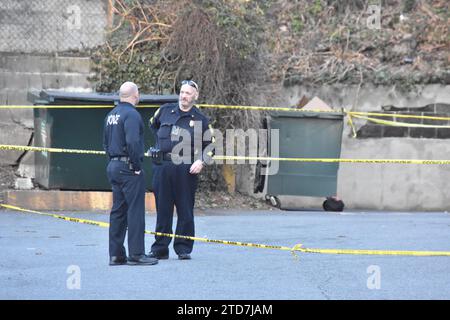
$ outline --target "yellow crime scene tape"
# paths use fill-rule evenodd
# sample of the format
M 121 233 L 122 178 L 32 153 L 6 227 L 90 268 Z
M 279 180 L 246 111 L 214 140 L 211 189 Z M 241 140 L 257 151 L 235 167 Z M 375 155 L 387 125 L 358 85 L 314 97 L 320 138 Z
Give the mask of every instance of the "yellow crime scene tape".
M 318 109 L 306 110 L 290 107 L 277 107 L 255 106 L 224 105 L 206 104 L 197 104 L 196 106 L 203 108 L 213 108 L 218 109 L 241 110 L 270 111 L 282 111 L 306 113 L 321 113 L 325 114 L 330 113 L 334 114 L 341 113 L 348 117 L 348 123 L 351 128 L 354 139 L 357 135 L 357 133 L 352 118 L 357 118 L 383 125 L 390 126 L 410 127 L 419 128 L 450 128 L 450 125 L 437 125 L 419 124 L 385 120 L 373 118 L 372 116 L 381 117 L 410 118 L 408 119 L 420 119 L 448 121 L 450 117 L 445 117 L 414 115 L 392 114 L 369 112 L 346 111 L 343 107 L 339 110 L 320 110 Z M 36 109 L 110 109 L 114 107 L 113 105 L 0 105 L 0 109 L 25 109 L 29 108 Z M 143 104 L 138 106 L 140 108 L 159 108 L 160 105 Z
M 339 113 L 343 113 L 345 109 L 333 111 L 316 109 L 304 110 L 295 108 L 283 107 L 277 107 L 255 106 L 244 106 L 224 105 L 202 104 L 198 104 L 199 107 L 204 108 L 222 109 L 239 110 L 243 110 L 266 111 L 282 111 L 295 112 L 312 113 L 310 112 L 317 113 L 332 113 L 334 114 Z
M 450 128 L 450 125 L 438 125 L 418 124 L 401 122 L 385 120 L 368 117 L 360 115 L 351 114 L 351 117 L 362 119 L 373 122 L 379 124 L 390 126 L 408 127 L 421 128 Z M 442 118 L 440 119 L 432 119 L 435 120 L 443 120 Z
M 162 236 L 174 238 L 179 238 L 202 242 L 236 246 L 288 251 L 295 255 L 297 252 L 308 253 L 331 254 L 365 255 L 385 255 L 408 256 L 419 256 L 423 257 L 428 256 L 450 256 L 450 251 L 420 251 L 398 250 L 374 250 L 352 249 L 331 249 L 309 248 L 303 247 L 303 244 L 297 244 L 292 247 L 273 245 L 259 244 L 235 241 L 209 239 L 201 237 L 195 237 L 172 234 L 153 232 L 145 230 L 145 234 L 150 234 L 158 236 Z M 21 208 L 16 206 L 0 204 L 0 206 L 9 209 L 26 213 L 32 213 L 40 215 L 47 216 L 67 221 L 84 224 L 92 225 L 102 227 L 109 228 L 109 223 L 98 221 L 71 217 Z
M 115 106 L 113 105 L 0 105 L 0 109 L 111 109 Z M 139 108 L 158 108 L 161 106 L 159 105 L 139 105 Z
M 88 150 L 74 149 L 57 148 L 45 147 L 24 146 L 18 145 L 8 145 L 0 144 L 0 150 L 21 151 L 45 152 L 54 153 L 68 153 L 85 154 L 106 155 L 105 151 Z
M 239 110 L 275 111 L 282 111 L 312 113 L 341 113 L 354 116 L 373 116 L 384 117 L 407 118 L 438 120 L 450 120 L 450 117 L 425 116 L 419 115 L 390 114 L 384 113 L 368 112 L 348 111 L 343 108 L 336 110 L 331 110 L 311 109 L 305 110 L 292 107 L 278 107 L 256 106 L 226 105 L 212 104 L 196 104 L 197 107 L 204 108 Z M 81 109 L 102 108 L 106 109 L 115 107 L 112 105 L 0 105 L 0 109 L 75 109 Z M 137 108 L 159 108 L 161 104 L 140 104 Z
M 354 118 L 362 119 L 368 121 L 378 124 L 388 126 L 402 127 L 423 128 L 450 128 L 450 125 L 432 125 L 424 124 L 410 123 L 373 118 L 373 116 L 382 117 L 388 117 L 416 119 L 421 119 L 441 121 L 446 121 L 450 120 L 450 117 L 423 116 L 413 115 L 389 114 L 378 113 L 368 112 L 346 112 L 348 119 L 348 123 L 351 128 L 353 138 L 356 138 L 357 136 L 356 128 L 354 124 L 353 119 Z
M 384 113 L 366 112 L 349 111 L 347 113 L 353 116 L 367 116 L 388 117 L 403 118 L 416 119 L 420 119 L 437 120 L 441 120 L 446 121 L 450 120 L 450 117 L 430 116 L 409 115 L 403 114 L 388 114 Z
M 266 157 L 237 156 L 214 156 L 213 159 L 218 160 L 235 160 L 276 161 L 306 162 L 312 162 L 335 163 L 365 163 L 380 164 L 384 163 L 391 164 L 412 164 L 435 165 L 446 165 L 450 164 L 450 160 L 425 160 L 403 159 L 357 159 L 335 158 L 288 158 Z
M 252 106 L 217 105 L 209 104 L 196 104 L 197 107 L 203 108 L 207 108 L 239 110 L 247 110 L 270 111 L 279 111 L 302 112 L 307 112 L 330 113 L 337 113 L 342 112 L 341 110 L 337 111 L 317 110 L 304 110 L 295 108 L 281 107 Z M 0 109 L 90 109 L 94 108 L 105 109 L 110 109 L 114 107 L 114 105 L 0 105 Z M 162 105 L 144 104 L 139 104 L 136 108 L 158 108 Z
M 450 164 L 450 160 L 429 160 L 407 159 L 357 159 L 335 158 L 301 158 L 267 157 L 237 156 L 216 156 L 212 156 L 214 160 L 221 160 L 266 161 L 277 161 L 300 162 L 310 162 L 333 163 L 357 163 L 380 164 L 405 164 L 428 165 L 446 165 Z M 65 153 L 84 154 L 105 155 L 105 151 L 90 150 L 72 149 L 28 146 L 8 145 L 0 144 L 0 150 L 23 151 Z M 148 153 L 143 154 L 148 157 Z

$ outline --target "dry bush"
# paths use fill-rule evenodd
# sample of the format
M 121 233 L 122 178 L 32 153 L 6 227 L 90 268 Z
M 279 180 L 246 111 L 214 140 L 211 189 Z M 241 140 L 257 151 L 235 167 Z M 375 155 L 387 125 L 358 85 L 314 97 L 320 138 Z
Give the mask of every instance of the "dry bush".
M 181 81 L 185 79 L 194 79 L 200 86 L 200 103 L 232 105 L 248 105 L 251 101 L 253 88 L 266 80 L 262 65 L 261 48 L 260 44 L 263 40 L 263 12 L 257 2 L 206 0 L 156 1 L 116 0 L 112 2 L 113 24 L 108 42 L 95 53 L 96 75 L 92 80 L 97 81 L 97 91 L 115 92 L 122 82 L 130 79 L 137 83 L 143 93 L 164 94 L 178 93 Z M 260 128 L 261 113 L 243 110 L 235 111 L 216 109 L 203 109 L 211 119 L 214 127 L 223 131 L 232 128 Z M 202 179 L 212 187 L 222 189 L 224 185 L 220 167 L 214 166 L 208 168 Z

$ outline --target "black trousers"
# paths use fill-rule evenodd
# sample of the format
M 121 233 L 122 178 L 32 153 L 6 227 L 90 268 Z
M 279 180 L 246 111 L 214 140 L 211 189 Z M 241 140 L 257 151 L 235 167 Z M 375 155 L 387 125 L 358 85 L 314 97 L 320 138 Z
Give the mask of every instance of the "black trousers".
M 109 242 L 109 252 L 110 256 L 120 256 L 125 257 L 126 253 L 124 245 L 125 236 L 128 228 L 128 251 L 129 255 L 140 255 L 145 253 L 144 239 L 145 225 L 145 180 L 143 171 L 138 175 L 131 171 L 125 162 L 117 161 L 110 161 L 107 167 L 107 176 L 112 186 L 113 198 L 113 204 L 110 215 Z
M 164 161 L 160 164 L 153 164 L 153 189 L 155 196 L 156 207 L 157 211 L 156 232 L 172 234 L 173 216 L 175 205 L 177 212 L 177 223 L 175 233 L 176 235 L 194 236 L 195 232 L 194 223 L 194 214 L 195 192 L 197 188 L 198 180 L 198 176 L 189 173 L 191 164 L 180 164 L 176 165 L 169 161 Z M 155 242 L 153 243 L 151 251 L 160 255 L 165 255 L 169 251 L 168 247 L 172 239 L 171 237 L 159 236 L 155 236 Z M 188 253 L 192 252 L 194 241 L 175 237 L 173 246 L 174 250 L 177 254 Z

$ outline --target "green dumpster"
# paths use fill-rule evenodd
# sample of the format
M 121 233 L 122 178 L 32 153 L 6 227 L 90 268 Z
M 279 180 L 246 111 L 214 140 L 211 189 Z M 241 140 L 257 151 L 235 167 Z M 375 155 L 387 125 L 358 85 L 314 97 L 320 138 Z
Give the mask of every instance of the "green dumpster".
M 58 105 L 104 105 L 111 106 L 111 108 L 34 108 L 34 145 L 38 147 L 44 147 L 85 150 L 103 150 L 103 124 L 105 116 L 114 106 L 118 102 L 119 98 L 117 94 L 87 93 L 73 93 L 57 91 L 45 91 L 38 92 L 30 92 L 27 99 L 35 105 L 53 106 Z M 72 190 L 90 190 L 103 191 L 111 188 L 106 176 L 106 169 L 107 163 L 106 156 L 102 155 L 63 153 L 35 152 L 35 158 L 36 182 L 41 186 L 47 189 Z M 161 104 L 178 101 L 178 95 L 140 95 L 140 103 L 137 107 L 144 121 L 145 129 L 145 151 L 154 143 L 154 139 L 147 122 Z M 151 162 L 149 158 L 144 159 L 144 169 L 146 173 L 146 187 L 151 191 Z
M 269 133 L 271 129 L 279 129 L 279 150 L 278 155 L 269 139 L 268 152 L 271 157 L 290 158 L 340 158 L 344 114 L 340 112 L 297 112 L 282 111 L 271 113 L 266 121 L 266 125 Z M 261 164 L 257 165 L 257 172 L 255 192 L 262 192 L 264 184 L 266 184 L 266 198 L 279 208 L 281 204 L 278 195 L 288 195 L 318 197 L 335 196 L 337 192 L 337 180 L 339 163 L 309 162 L 281 161 L 278 164 L 278 170 L 264 176 L 265 171 L 261 169 Z

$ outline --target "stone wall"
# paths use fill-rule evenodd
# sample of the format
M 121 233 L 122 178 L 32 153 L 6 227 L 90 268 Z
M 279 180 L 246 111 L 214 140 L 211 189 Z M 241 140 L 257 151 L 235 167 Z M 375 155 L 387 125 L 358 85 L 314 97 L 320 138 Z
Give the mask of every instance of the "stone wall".
M 40 56 L 24 54 L 0 53 L 0 105 L 31 105 L 27 98 L 29 90 L 54 89 L 59 89 L 67 91 L 92 91 L 92 85 L 87 79 L 90 74 L 90 58 L 84 57 L 62 57 Z M 0 144 L 31 145 L 34 128 L 33 117 L 33 109 L 0 109 Z M 19 170 L 21 176 L 34 177 L 34 160 L 32 152 L 25 154 L 20 151 L 0 151 L 0 165 L 20 165 Z

